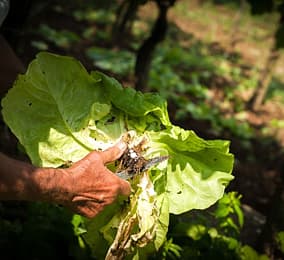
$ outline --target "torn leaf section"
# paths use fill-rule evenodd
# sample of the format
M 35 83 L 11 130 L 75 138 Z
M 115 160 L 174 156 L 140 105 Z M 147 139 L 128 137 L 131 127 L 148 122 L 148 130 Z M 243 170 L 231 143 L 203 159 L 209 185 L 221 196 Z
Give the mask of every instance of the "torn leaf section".
M 131 203 L 126 215 L 120 223 L 116 236 L 107 254 L 106 259 L 123 259 L 127 255 L 135 252 L 135 249 L 144 247 L 155 239 L 157 230 L 159 232 L 159 240 L 163 241 L 167 231 L 167 223 L 165 223 L 166 227 L 163 235 L 160 231 L 160 227 L 159 218 L 160 214 L 159 207 L 157 207 L 157 203 L 161 203 L 158 198 L 148 174 L 144 172 L 141 177 L 139 182 L 137 185 L 137 190 L 131 199 Z

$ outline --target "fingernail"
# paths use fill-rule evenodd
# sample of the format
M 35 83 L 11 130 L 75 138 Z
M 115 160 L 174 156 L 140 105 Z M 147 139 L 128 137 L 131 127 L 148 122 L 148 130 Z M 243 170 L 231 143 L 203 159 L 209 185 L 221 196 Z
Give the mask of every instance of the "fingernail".
M 127 144 L 122 140 L 121 140 L 117 143 L 117 147 L 121 150 L 123 151 L 127 148 Z

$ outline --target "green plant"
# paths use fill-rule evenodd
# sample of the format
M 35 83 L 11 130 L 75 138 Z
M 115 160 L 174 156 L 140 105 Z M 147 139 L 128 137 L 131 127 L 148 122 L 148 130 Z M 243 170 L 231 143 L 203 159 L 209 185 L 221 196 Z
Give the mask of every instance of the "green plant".
M 76 20 L 80 21 L 84 20 L 90 22 L 95 22 L 98 24 L 105 24 L 112 23 L 114 20 L 114 14 L 108 10 L 100 9 L 101 10 L 87 9 L 85 10 L 77 10 L 73 12 L 73 16 L 74 16 Z
M 72 58 L 41 52 L 30 64 L 26 74 L 20 76 L 7 96 L 2 101 L 4 119 L 24 147 L 34 165 L 57 167 L 64 165 L 66 161 L 76 162 L 92 150 L 100 150 L 109 147 L 125 134 L 129 135 L 129 146 L 145 142 L 147 149 L 140 151 L 146 159 L 158 156 L 168 156 L 168 160 L 163 162 L 147 171 L 143 171 L 131 180 L 133 191 L 129 202 L 119 201 L 109 207 L 93 220 L 73 219 L 74 230 L 91 249 L 94 256 L 101 257 L 107 254 L 108 258 L 116 253 L 123 257 L 129 254 L 133 257 L 139 257 L 158 250 L 164 243 L 168 228 L 170 214 L 180 214 L 195 209 L 206 209 L 222 197 L 226 186 L 232 178 L 233 155 L 229 153 L 229 142 L 220 140 L 203 140 L 192 131 L 183 129 L 171 123 L 168 116 L 166 102 L 160 96 L 150 93 L 142 94 L 130 88 L 124 88 L 115 80 L 99 72 L 88 73 L 79 62 Z M 114 169 L 116 165 L 109 165 Z
M 284 101 L 284 85 L 282 81 L 275 77 L 273 77 L 270 83 L 266 99 L 274 99 L 279 101 L 282 102 Z
M 43 203 L 6 202 L 1 204 L 0 217 L 0 226 L 1 230 L 0 247 L 2 255 L 11 259 L 57 259 L 87 259 L 88 252 L 87 248 L 81 248 L 73 231 L 71 221 L 72 217 L 72 213 L 59 206 Z
M 80 37 L 75 33 L 71 31 L 65 30 L 57 30 L 52 28 L 45 24 L 41 24 L 38 30 L 39 35 L 40 34 L 49 41 L 59 47 L 66 48 L 70 48 L 72 44 L 74 44 L 80 41 Z
M 240 200 L 242 196 L 235 192 L 225 193 L 222 199 L 220 199 L 216 205 L 205 211 L 194 211 L 181 216 L 173 217 L 171 227 L 169 234 L 173 239 L 174 243 L 180 246 L 180 259 L 237 259 L 269 259 L 264 255 L 259 255 L 254 249 L 247 245 L 243 245 L 240 241 L 239 235 L 242 227 L 244 219 Z
M 173 45 L 169 40 L 168 45 L 164 44 L 156 51 L 151 70 L 148 90 L 157 91 L 162 96 L 175 105 L 176 109 L 174 116 L 176 120 L 181 121 L 186 120 L 189 116 L 197 120 L 204 120 L 209 121 L 213 132 L 220 135 L 224 131 L 229 130 L 233 135 L 238 137 L 245 141 L 250 139 L 254 134 L 253 130 L 247 122 L 242 122 L 234 118 L 224 118 L 220 108 L 210 100 L 209 92 L 210 86 L 200 82 L 208 81 L 210 85 L 210 77 L 223 77 L 231 79 L 235 81 L 236 87 L 223 85 L 225 98 L 236 111 L 243 111 L 245 104 L 241 99 L 236 97 L 235 91 L 241 90 L 254 87 L 257 81 L 254 77 L 248 78 L 242 75 L 239 68 L 235 67 L 222 56 L 218 55 L 210 55 L 204 46 L 199 47 L 196 43 L 192 47 L 188 49 Z M 187 72 L 190 68 L 190 73 Z
M 278 232 L 276 235 L 275 239 L 277 243 L 279 249 L 283 254 L 284 252 L 284 231 L 280 231 L 282 232 Z
M 197 77 L 193 73 L 192 78 L 192 82 L 190 83 L 185 82 L 179 74 L 174 70 L 173 66 L 168 63 L 162 56 L 157 56 L 153 61 L 152 69 L 150 73 L 149 89 L 158 91 L 164 98 L 171 99 L 171 95 L 187 94 L 193 97 L 200 98 L 205 98 L 207 90 L 204 86 L 200 84 Z
M 91 47 L 86 51 L 86 55 L 94 62 L 94 65 L 104 70 L 111 71 L 117 74 L 118 75 L 127 75 L 133 73 L 134 63 L 135 61 L 134 56 L 131 52 L 127 51 L 119 50 L 112 50 L 101 48 L 95 47 Z
M 160 249 L 159 259 L 164 259 L 162 260 L 169 259 L 177 259 L 181 257 L 181 253 L 182 249 L 179 245 L 173 243 L 173 239 L 171 237 L 168 241 L 167 239 L 162 246 L 161 251 Z M 154 256 L 155 259 L 156 258 L 158 256 Z M 153 256 L 152 257 L 153 259 Z
M 231 193 L 224 194 L 224 196 L 218 201 L 217 206 L 213 214 L 218 221 L 220 227 L 224 232 L 225 234 L 229 234 L 235 237 L 239 234 L 240 230 L 242 227 L 244 222 L 244 218 L 243 213 L 241 208 L 241 204 L 240 200 L 242 196 L 238 194 L 235 192 L 229 192 Z M 236 216 L 236 220 L 232 218 Z

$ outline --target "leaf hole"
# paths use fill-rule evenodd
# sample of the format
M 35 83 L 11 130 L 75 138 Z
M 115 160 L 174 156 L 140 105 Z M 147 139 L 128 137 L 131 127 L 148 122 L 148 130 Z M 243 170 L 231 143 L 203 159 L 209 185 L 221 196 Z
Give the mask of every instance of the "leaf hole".
M 113 123 L 115 120 L 115 116 L 113 116 L 107 120 L 106 123 L 107 124 Z

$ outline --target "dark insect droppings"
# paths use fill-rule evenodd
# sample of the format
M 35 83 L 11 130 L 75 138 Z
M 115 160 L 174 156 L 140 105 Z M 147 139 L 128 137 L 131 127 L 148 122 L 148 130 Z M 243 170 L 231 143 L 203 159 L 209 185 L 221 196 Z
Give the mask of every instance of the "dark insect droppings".
M 109 124 L 114 122 L 115 120 L 115 116 L 113 116 L 107 120 L 105 124 Z

